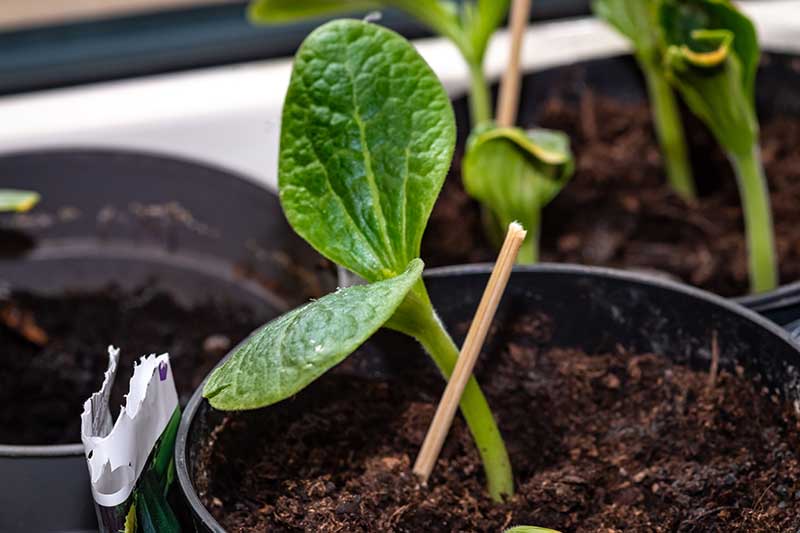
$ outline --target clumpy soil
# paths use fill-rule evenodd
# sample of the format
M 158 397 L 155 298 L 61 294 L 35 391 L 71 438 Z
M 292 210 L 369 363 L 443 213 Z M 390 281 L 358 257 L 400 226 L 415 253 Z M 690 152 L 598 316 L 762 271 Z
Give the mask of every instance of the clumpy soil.
M 539 94 L 523 89 L 523 108 L 519 122 L 527 127 L 538 126 L 562 130 L 570 136 L 577 167 L 573 178 L 543 213 L 540 260 L 637 269 L 678 279 L 725 296 L 741 295 L 748 291 L 747 257 L 742 216 L 735 179 L 729 163 L 704 125 L 684 110 L 683 117 L 700 197 L 694 204 L 680 199 L 666 183 L 662 160 L 653 129 L 650 108 L 643 98 L 622 99 L 607 92 L 594 91 L 581 66 L 572 66 L 541 82 L 534 75 L 530 86 Z M 800 196 L 800 114 L 760 110 L 762 156 L 771 195 L 781 282 L 800 280 L 800 225 L 797 220 Z M 459 166 L 463 152 L 463 138 L 458 147 L 452 168 L 435 208 L 423 244 L 423 256 L 428 266 L 493 261 L 497 253 L 483 236 L 479 207 L 463 190 Z M 780 63 L 797 77 L 800 60 L 766 55 L 761 64 Z M 769 96 L 766 84 L 759 84 L 764 107 L 785 99 L 785 95 Z M 461 131 L 468 129 L 463 102 L 455 103 Z M 772 84 L 782 83 L 780 76 Z
M 623 352 L 591 355 L 576 350 L 546 348 L 547 326 L 542 317 L 527 317 L 514 324 L 509 342 L 481 360 L 478 374 L 507 442 L 516 478 L 517 495 L 500 505 L 486 497 L 481 463 L 463 422 L 457 417 L 427 488 L 420 486 L 410 471 L 442 390 L 441 379 L 415 362 L 404 366 L 405 380 L 377 381 L 344 375 L 341 367 L 314 383 L 306 393 L 271 408 L 247 413 L 226 414 L 200 450 L 195 479 L 201 499 L 218 521 L 230 532 L 454 532 L 499 532 L 514 524 L 547 526 L 565 532 L 667 531 L 671 532 L 796 531 L 800 526 L 800 425 L 792 412 L 756 388 L 739 368 L 721 372 L 710 387 L 708 372 L 675 365 L 663 356 Z
M 169 352 L 179 396 L 185 401 L 226 351 L 261 323 L 253 310 L 239 305 L 206 303 L 187 309 L 166 293 L 147 285 L 133 291 L 125 291 L 113 286 L 94 292 L 73 292 L 47 297 L 25 292 L 13 293 L 0 301 L 0 397 L 0 444 L 56 444 L 80 442 L 80 418 L 83 402 L 99 389 L 108 363 L 107 346 L 112 343 L 121 349 L 120 364 L 111 404 L 113 413 L 122 404 L 133 369 L 133 362 L 143 355 Z

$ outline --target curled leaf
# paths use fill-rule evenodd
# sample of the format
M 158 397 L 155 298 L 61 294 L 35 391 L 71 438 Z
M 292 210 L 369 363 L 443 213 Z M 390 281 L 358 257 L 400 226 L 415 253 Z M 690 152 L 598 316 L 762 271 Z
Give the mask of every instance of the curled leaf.
M 470 138 L 462 169 L 464 184 L 468 193 L 490 209 L 499 227 L 506 228 L 512 221 L 519 221 L 529 231 L 525 246 L 520 253 L 520 262 L 535 262 L 540 214 L 541 209 L 555 197 L 571 177 L 574 169 L 574 161 L 569 145 L 569 138 L 563 133 L 551 130 L 535 129 L 527 131 L 517 128 L 504 128 L 489 127 L 475 132 Z
M 667 48 L 665 63 L 670 80 L 679 90 L 690 109 L 708 125 L 724 149 L 737 154 L 749 153 L 757 139 L 758 126 L 754 108 L 753 88 L 759 53 L 754 25 L 730 3 L 723 0 L 688 1 L 684 0 L 664 0 L 659 11 L 659 19 Z
M 285 314 L 262 327 L 243 342 L 223 365 L 215 369 L 204 386 L 203 394 L 215 408 L 227 410 L 253 409 L 270 405 L 295 394 L 348 356 L 388 320 L 420 277 L 423 269 L 422 260 L 414 259 L 405 271 L 397 277 L 367 285 L 360 285 L 342 289 Z

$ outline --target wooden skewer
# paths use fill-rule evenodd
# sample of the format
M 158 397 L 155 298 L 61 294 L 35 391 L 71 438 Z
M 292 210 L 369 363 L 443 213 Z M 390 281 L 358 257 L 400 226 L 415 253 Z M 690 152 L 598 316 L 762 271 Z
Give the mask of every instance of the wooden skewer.
M 531 0 L 514 0 L 511 8 L 510 25 L 511 35 L 510 40 L 509 62 L 502 78 L 496 113 L 496 122 L 499 127 L 511 127 L 515 124 L 518 107 L 520 84 L 520 60 L 522 41 L 527 24 L 531 6 Z
M 472 372 L 506 286 L 520 248 L 525 238 L 526 232 L 518 222 L 511 222 L 505 240 L 466 337 L 453 372 L 441 399 L 412 471 L 424 482 L 427 482 L 448 433 L 462 394 Z

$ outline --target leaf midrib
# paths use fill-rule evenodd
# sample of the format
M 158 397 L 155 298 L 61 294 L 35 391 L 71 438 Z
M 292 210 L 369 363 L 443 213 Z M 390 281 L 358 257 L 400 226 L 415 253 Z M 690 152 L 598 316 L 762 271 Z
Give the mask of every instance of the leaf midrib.
M 360 140 L 362 155 L 364 159 L 365 171 L 371 194 L 373 210 L 379 225 L 379 232 L 386 251 L 389 252 L 391 264 L 394 270 L 398 268 L 397 261 L 394 253 L 394 249 L 390 242 L 385 219 L 380 201 L 380 193 L 378 189 L 374 172 L 372 165 L 372 157 L 368 147 L 365 124 L 361 117 L 361 113 L 355 88 L 355 77 L 346 59 L 343 63 L 344 68 L 347 73 L 350 83 L 351 100 L 354 111 L 353 117 L 359 129 Z

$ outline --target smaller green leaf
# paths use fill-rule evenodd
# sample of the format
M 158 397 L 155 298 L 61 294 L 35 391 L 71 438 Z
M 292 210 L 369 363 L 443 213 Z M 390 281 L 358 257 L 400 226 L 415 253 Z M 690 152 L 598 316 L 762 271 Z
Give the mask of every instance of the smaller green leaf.
M 658 0 L 594 0 L 591 5 L 595 14 L 612 26 L 631 41 L 636 55 L 640 60 L 652 65 L 658 61 L 659 53 L 659 39 L 655 23 Z
M 755 31 L 751 22 L 725 0 L 706 0 L 690 2 L 683 0 L 663 0 L 659 12 L 659 20 L 667 47 L 665 65 L 670 82 L 679 90 L 690 109 L 708 125 L 723 148 L 730 152 L 741 154 L 748 153 L 757 140 L 758 127 L 753 98 L 753 85 L 759 54 Z
M 278 24 L 296 21 L 300 19 L 321 17 L 339 14 L 353 13 L 377 8 L 386 3 L 373 0 L 253 0 L 248 7 L 248 18 L 253 22 L 267 24 Z
M 38 193 L 32 191 L 16 190 L 5 189 L 7 190 L 0 190 L 0 211 L 8 211 L 25 212 L 29 210 L 39 201 L 40 197 Z
M 523 526 L 515 526 L 511 528 L 505 530 L 504 533 L 561 533 L 557 531 L 552 529 L 539 527 L 522 525 Z
M 248 338 L 223 365 L 214 370 L 204 387 L 203 394 L 215 408 L 226 410 L 254 409 L 273 404 L 295 394 L 348 356 L 389 319 L 421 276 L 423 265 L 421 259 L 414 259 L 400 276 L 367 285 L 359 285 L 340 290 L 283 315 L 264 326 Z
M 483 59 L 489 41 L 495 31 L 504 21 L 508 13 L 510 0 L 465 0 L 461 6 L 461 23 L 472 47 L 472 60 L 479 64 Z
M 514 221 L 519 221 L 528 231 L 527 243 L 520 253 L 520 262 L 535 262 L 540 210 L 559 193 L 574 172 L 574 162 L 567 136 L 560 132 L 542 129 L 524 130 L 517 128 L 502 128 L 490 127 L 476 131 L 470 138 L 462 169 L 464 184 L 468 193 L 489 208 L 495 217 L 500 228 L 504 228 Z

